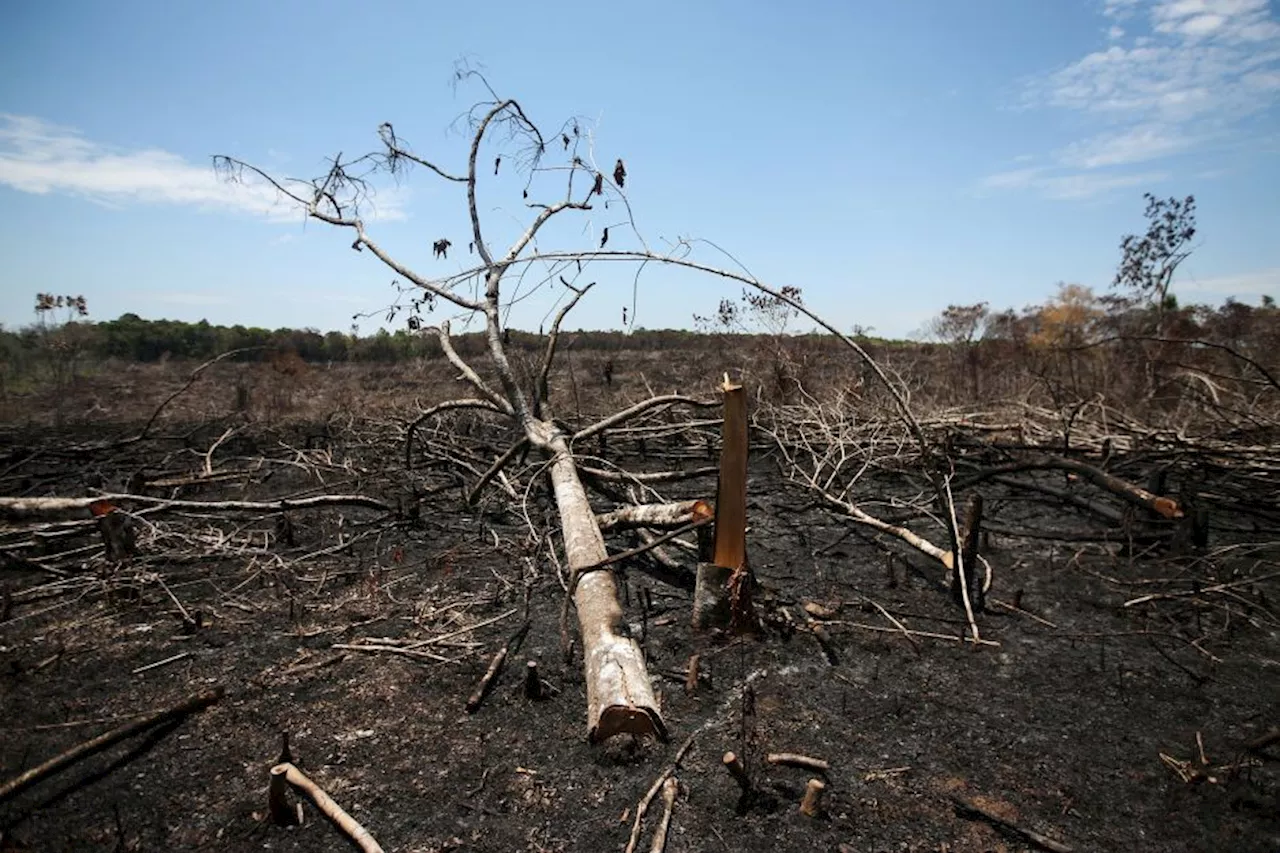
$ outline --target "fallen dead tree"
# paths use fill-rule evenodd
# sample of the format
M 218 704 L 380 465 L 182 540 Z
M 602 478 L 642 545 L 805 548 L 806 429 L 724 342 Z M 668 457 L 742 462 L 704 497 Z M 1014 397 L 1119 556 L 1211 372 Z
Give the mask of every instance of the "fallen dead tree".
M 168 722 L 180 720 L 213 704 L 223 697 L 223 688 L 215 688 L 192 697 L 174 706 L 150 713 L 83 743 L 56 756 L 0 785 L 0 802 L 7 801 L 28 788 L 86 758 L 96 754 L 128 738 Z

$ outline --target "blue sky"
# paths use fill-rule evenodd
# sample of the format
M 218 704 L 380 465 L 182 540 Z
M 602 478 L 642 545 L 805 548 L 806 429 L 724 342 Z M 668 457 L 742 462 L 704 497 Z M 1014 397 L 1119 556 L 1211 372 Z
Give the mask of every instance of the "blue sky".
M 96 320 L 131 311 L 147 317 L 347 330 L 355 312 L 373 312 L 394 300 L 393 275 L 368 254 L 350 251 L 350 235 L 273 205 L 264 192 L 217 181 L 209 155 L 228 153 L 283 175 L 315 177 L 332 154 L 373 150 L 378 123 L 391 120 L 416 151 L 457 172 L 465 168 L 467 136 L 449 127 L 483 91 L 450 82 L 456 60 L 467 58 L 550 132 L 578 115 L 606 172 L 618 156 L 628 163 L 627 193 L 643 238 L 656 249 L 681 236 L 712 241 L 766 282 L 801 287 L 808 303 L 844 329 L 859 324 L 886 335 L 909 335 L 951 302 L 1017 307 L 1045 300 L 1062 280 L 1105 290 L 1116 268 L 1122 234 L 1144 230 L 1142 193 L 1197 196 L 1201 243 L 1173 287 L 1184 302 L 1280 295 L 1280 15 L 1268 0 L 883 0 L 879 2 L 476 3 L 129 0 L 8 3 L 0 46 L 0 323 L 30 323 L 35 291 L 83 293 Z M 371 236 L 427 276 L 456 272 L 468 264 L 464 198 L 455 188 L 422 171 L 383 186 L 369 215 Z M 684 327 L 738 289 L 705 277 L 650 267 L 640 276 L 636 323 L 647 328 Z M 633 270 L 590 270 L 599 285 L 577 309 L 570 328 L 618 328 L 632 297 Z M 523 180 L 508 168 L 498 179 L 482 171 L 481 206 L 495 244 L 514 236 L 530 216 L 518 193 Z M 566 220 L 546 234 L 542 249 L 591 248 L 612 224 L 611 248 L 636 247 L 615 207 Z M 536 329 L 561 294 L 548 287 L 519 302 L 511 324 Z M 447 261 L 432 258 L 431 242 L 442 236 L 456 244 Z M 733 264 L 704 244 L 702 261 Z M 535 186 L 554 197 L 551 175 Z

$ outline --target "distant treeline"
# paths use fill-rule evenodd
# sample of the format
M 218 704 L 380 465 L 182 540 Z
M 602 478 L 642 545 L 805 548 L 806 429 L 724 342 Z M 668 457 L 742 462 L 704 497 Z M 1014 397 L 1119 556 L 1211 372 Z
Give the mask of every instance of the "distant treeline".
M 58 327 L 58 335 L 76 349 L 82 361 L 108 358 L 147 363 L 166 359 L 202 361 L 231 350 L 248 350 L 235 358 L 242 361 L 262 361 L 290 351 L 309 363 L 339 362 L 392 363 L 441 356 L 440 345 L 434 334 L 405 330 L 390 333 L 382 329 L 370 335 L 285 328 L 272 330 L 256 327 L 214 325 L 204 321 L 193 323 L 171 320 L 147 320 L 129 312 L 114 320 L 93 323 L 75 319 Z M 576 350 L 613 351 L 670 351 L 709 350 L 725 339 L 721 336 L 684 330 L 638 330 L 627 333 L 619 331 L 574 331 L 561 333 L 561 346 Z M 37 324 L 16 330 L 0 330 L 0 357 L 13 364 L 45 347 L 50 329 Z M 488 349 L 482 331 L 454 335 L 454 347 L 464 356 L 478 355 Z M 510 329 L 507 345 L 520 349 L 540 349 L 546 345 L 546 336 Z M 818 335 L 812 335 L 814 349 L 825 348 Z

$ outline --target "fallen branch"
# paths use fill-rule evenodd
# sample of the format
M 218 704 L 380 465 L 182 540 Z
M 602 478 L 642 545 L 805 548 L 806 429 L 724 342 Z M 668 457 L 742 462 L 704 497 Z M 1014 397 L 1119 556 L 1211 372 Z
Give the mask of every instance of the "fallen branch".
M 138 667 L 130 672 L 135 675 L 161 667 L 187 658 L 191 656 L 191 651 L 184 651 L 164 659 Z
M 780 765 L 806 769 L 825 774 L 829 772 L 830 766 L 826 760 L 820 759 L 805 755 L 792 753 L 771 753 L 766 756 L 766 763 L 773 765 Z
M 689 736 L 677 751 L 672 761 L 657 777 L 645 795 L 638 803 L 630 837 L 624 853 L 634 853 L 640 837 L 643 819 L 651 802 L 665 783 L 674 773 L 678 768 L 685 755 L 694 743 L 695 734 Z
M 575 577 L 579 577 L 588 573 L 600 570 L 648 552 L 673 539 L 713 522 L 714 517 L 705 517 L 655 538 L 644 545 L 615 554 L 581 569 L 577 573 Z M 687 586 L 678 578 L 660 577 L 661 580 L 685 588 L 692 588 L 692 578 Z M 570 593 L 574 590 L 571 586 Z
M 296 790 L 303 794 L 342 832 L 365 853 L 383 853 L 383 849 L 373 838 L 370 833 L 347 813 L 320 788 L 294 765 L 286 762 L 274 766 L 270 771 L 273 778 L 282 777 Z
M 85 758 L 95 754 L 127 738 L 168 721 L 182 718 L 217 702 L 224 694 L 223 688 L 219 687 L 190 698 L 175 706 L 149 714 L 83 743 L 31 769 L 0 786 L 0 803 L 8 800 L 27 788 Z
M 649 853 L 663 853 L 665 846 L 671 818 L 678 790 L 678 781 L 674 776 L 664 782 L 662 789 L 664 804 L 664 811 L 652 841 Z
M 962 545 L 963 539 L 956 516 L 954 501 L 949 479 L 944 482 L 949 523 L 953 542 L 957 542 L 957 551 L 953 553 L 953 592 L 958 585 L 958 597 L 964 609 L 971 633 L 971 638 L 976 642 L 980 640 L 979 632 L 974 613 L 974 603 L 971 599 L 968 576 L 964 562 L 966 548 Z M 981 511 L 980 497 L 977 504 L 977 512 Z
M 420 649 L 415 649 L 398 646 L 382 644 L 364 643 L 366 644 L 334 644 L 330 647 L 335 650 L 346 651 L 373 652 L 384 652 L 412 658 L 430 660 L 441 663 L 457 663 L 455 661 L 432 652 Z
M 1007 820 L 976 804 L 951 794 L 949 798 L 960 815 L 969 818 L 980 818 L 1003 830 L 1014 834 L 1024 840 L 1054 853 L 1072 853 L 1073 848 L 1032 830 L 1022 827 Z
M 604 481 L 615 482 L 658 483 L 673 482 L 698 478 L 717 474 L 719 470 L 717 466 L 706 466 L 686 471 L 676 470 L 672 471 L 648 472 L 609 471 L 584 465 L 579 466 L 582 475 Z
M 617 530 L 626 530 L 645 527 L 659 529 L 678 528 L 700 519 L 713 517 L 714 511 L 708 502 L 701 500 L 691 500 L 674 503 L 660 504 L 649 504 L 626 507 L 610 512 L 597 515 L 597 521 L 602 532 Z
M 467 493 L 465 502 L 469 505 L 474 505 L 480 494 L 492 479 L 498 475 L 515 457 L 529 448 L 529 442 L 527 437 L 523 437 L 510 447 L 499 457 L 494 461 Z
M 484 700 L 492 689 L 510 652 L 518 648 L 532 625 L 527 620 L 512 636 L 510 640 L 495 654 L 486 672 L 469 698 L 465 706 L 467 713 L 472 714 L 478 711 Z
M 926 638 L 996 647 L 1000 646 L 999 642 L 986 639 L 952 635 L 916 630 L 906 630 L 905 633 L 914 637 L 922 637 Z M 847 621 L 828 621 L 826 625 L 837 625 L 884 633 L 901 633 L 903 629 L 870 625 Z
M 1280 743 L 1280 727 L 1273 727 L 1267 732 L 1255 738 L 1247 743 L 1244 747 L 1246 751 L 1253 752 L 1260 752 L 1266 749 L 1273 744 Z
M 183 386 L 173 392 L 159 404 L 137 436 L 128 441 L 135 442 L 145 439 L 162 412 L 167 406 L 184 393 L 197 381 L 203 371 L 226 358 L 247 352 L 265 349 L 261 345 L 243 348 L 233 349 L 220 354 L 194 369 Z
M 429 418 L 446 411 L 472 409 L 498 414 L 504 414 L 503 410 L 494 404 L 486 400 L 474 398 L 451 400 L 437 404 L 420 413 L 409 425 L 406 432 L 405 447 L 405 465 L 407 470 L 412 470 L 412 449 L 417 429 Z
M 274 513 L 334 506 L 356 506 L 394 513 L 393 507 L 377 499 L 361 495 L 322 495 L 305 498 L 270 501 L 244 501 L 240 500 L 210 501 L 179 500 L 129 494 L 109 494 L 96 497 L 0 497 L 0 519 L 16 521 L 31 520 L 44 521 L 67 517 L 85 516 L 95 504 L 137 503 L 167 509 L 176 509 L 191 512 L 233 512 Z
M 575 443 L 622 423 L 652 408 L 683 403 L 694 407 L 713 408 L 720 405 L 720 400 L 702 401 L 676 394 L 653 397 L 614 414 L 575 433 L 571 439 Z
M 969 487 L 982 480 L 1006 474 L 1030 470 L 1064 470 L 1078 475 L 1092 482 L 1096 485 L 1137 506 L 1145 508 L 1170 519 L 1183 517 L 1183 512 L 1176 502 L 1170 498 L 1157 495 L 1148 490 L 1123 480 L 1096 467 L 1075 459 L 1049 456 L 1041 456 L 1031 459 L 994 467 L 975 473 L 954 484 L 957 491 Z

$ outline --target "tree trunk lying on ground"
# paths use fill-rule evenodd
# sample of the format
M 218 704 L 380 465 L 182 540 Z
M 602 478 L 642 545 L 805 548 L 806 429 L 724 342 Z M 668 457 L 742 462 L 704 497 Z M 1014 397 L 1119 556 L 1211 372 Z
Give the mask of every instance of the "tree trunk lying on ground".
M 667 735 L 638 643 L 626 634 L 614 576 L 609 571 L 579 571 L 607 559 L 604 541 L 564 435 L 552 426 L 541 442 L 553 456 L 550 475 L 562 526 L 567 563 L 574 576 L 574 599 L 582 636 L 587 692 L 589 739 L 593 744 L 619 733 L 655 736 L 666 741 Z

